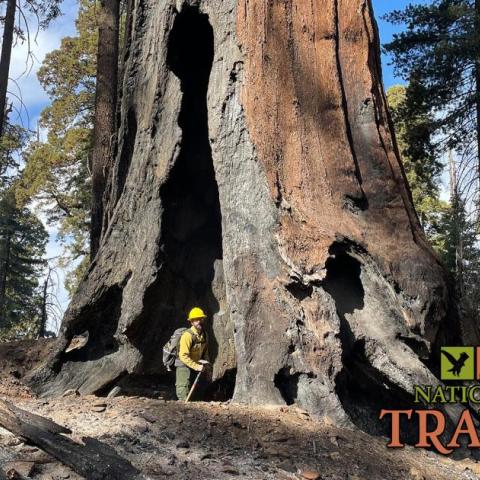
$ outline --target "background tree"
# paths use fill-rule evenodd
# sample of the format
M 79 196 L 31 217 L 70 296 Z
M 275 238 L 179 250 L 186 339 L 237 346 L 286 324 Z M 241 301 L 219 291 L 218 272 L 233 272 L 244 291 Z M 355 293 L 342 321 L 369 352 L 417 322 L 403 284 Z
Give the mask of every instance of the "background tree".
M 439 160 L 438 149 L 432 140 L 435 130 L 435 121 L 427 106 L 418 105 L 412 110 L 407 100 L 409 92 L 409 87 L 398 85 L 394 85 L 387 90 L 387 99 L 395 130 L 398 145 L 416 210 L 425 232 L 438 250 L 444 248 L 443 241 L 439 242 L 438 225 L 441 216 L 448 207 L 448 204 L 440 199 L 440 189 L 443 164 Z
M 416 105 L 413 110 L 409 101 L 409 86 L 396 85 L 388 89 L 387 94 L 388 103 L 395 129 L 398 144 L 416 210 L 427 236 L 455 281 L 457 297 L 461 302 L 464 312 L 471 318 L 478 316 L 478 300 L 480 300 L 480 253 L 478 245 L 478 231 L 476 224 L 468 214 L 466 206 L 458 186 L 457 175 L 459 168 L 452 151 L 449 152 L 450 193 L 448 201 L 440 199 L 441 177 L 445 167 L 440 160 L 440 150 L 432 140 L 435 130 L 435 121 L 426 106 Z
M 40 338 L 54 335 L 59 330 L 62 314 L 63 313 L 56 294 L 56 290 L 59 284 L 59 278 L 56 269 L 48 265 L 46 274 L 41 285 L 41 310 L 38 328 L 38 335 Z
M 96 8 L 93 1 L 81 0 L 76 24 L 78 36 L 62 38 L 60 48 L 47 54 L 38 75 L 41 84 L 51 99 L 51 103 L 41 114 L 40 125 L 48 131 L 46 141 L 33 142 L 24 154 L 25 164 L 19 184 L 16 190 L 16 197 L 20 205 L 24 205 L 33 200 L 37 201 L 44 211 L 48 222 L 59 226 L 59 237 L 65 249 L 60 263 L 67 268 L 76 265 L 67 277 L 67 285 L 71 291 L 75 290 L 77 283 L 88 263 L 91 193 L 91 175 L 88 164 L 91 153 L 94 109 L 97 38 Z
M 43 266 L 43 257 L 47 235 L 39 219 L 26 209 L 17 209 L 14 192 L 19 168 L 19 156 L 29 137 L 28 132 L 19 126 L 5 123 L 4 135 L 0 139 L 0 297 L 0 340 L 36 336 L 40 314 L 40 292 L 38 288 L 38 282 L 42 274 Z
M 480 249 L 478 241 L 478 224 L 468 215 L 465 203 L 458 190 L 457 176 L 458 166 L 451 151 L 449 157 L 450 183 L 450 196 L 449 207 L 445 213 L 440 224 L 441 234 L 444 238 L 445 251 L 443 253 L 443 259 L 448 269 L 455 278 L 456 291 L 461 307 L 466 315 L 475 320 L 476 325 L 478 321 L 480 290 Z
M 479 117 L 480 113 L 479 51 L 480 47 L 479 14 L 479 2 L 474 0 L 433 0 L 427 5 L 409 5 L 402 11 L 396 10 L 386 16 L 387 20 L 393 23 L 406 25 L 405 31 L 394 35 L 393 41 L 385 45 L 385 50 L 392 55 L 396 73 L 410 82 L 406 98 L 409 111 L 422 115 L 426 112 L 432 116 L 432 133 L 436 134 L 436 145 L 440 153 L 453 149 L 462 154 L 465 182 L 473 186 L 472 203 L 467 202 L 466 207 L 476 213 L 474 205 L 478 200 L 479 194 L 478 188 L 480 165 L 479 153 L 480 131 Z
M 3 24 L 2 46 L 0 58 L 0 139 L 3 135 L 6 122 L 6 113 L 7 93 L 12 46 L 15 38 L 20 41 L 28 41 L 27 65 L 29 59 L 33 54 L 31 47 L 31 28 L 27 20 L 26 13 L 29 12 L 35 16 L 37 21 L 37 31 L 41 28 L 46 28 L 53 19 L 57 17 L 60 13 L 59 5 L 62 0 L 27 0 L 23 1 L 11 0 L 7 0 L 5 16 L 1 19 Z M 16 24 L 15 21 L 17 10 L 18 12 L 18 19 Z
M 89 263 L 91 215 L 92 195 L 91 170 L 89 162 L 93 155 L 93 133 L 95 118 L 95 106 L 97 63 L 97 53 L 99 42 L 98 26 L 103 14 L 100 6 L 91 0 L 81 0 L 76 25 L 78 36 L 62 38 L 61 47 L 47 55 L 38 73 L 39 80 L 51 99 L 51 104 L 42 112 L 40 124 L 48 132 L 46 141 L 33 142 L 24 156 L 26 163 L 19 186 L 16 191 L 17 199 L 20 204 L 25 204 L 34 199 L 40 202 L 50 223 L 59 225 L 59 238 L 65 248 L 59 265 L 70 270 L 66 277 L 66 287 L 70 294 L 74 292 Z M 111 87 L 113 72 L 107 73 L 114 67 L 107 62 L 103 76 L 105 84 L 107 78 L 110 90 L 96 99 L 101 103 L 100 114 L 105 121 L 112 122 L 109 96 L 115 93 Z M 111 153 L 99 149 L 96 156 L 102 161 Z M 100 194 L 104 188 L 104 180 L 101 181 L 98 200 L 101 204 Z M 109 134 L 102 138 L 108 138 L 108 148 L 113 136 Z M 107 145 L 100 139 L 99 147 Z M 98 175 L 106 174 L 102 167 Z M 101 122 L 98 131 L 103 135 Z M 102 44 L 102 51 L 107 48 Z M 97 227 L 101 230 L 101 222 Z
M 3 190 L 0 199 L 0 338 L 17 338 L 23 336 L 35 337 L 40 322 L 42 297 L 39 288 L 39 280 L 43 273 L 45 249 L 48 236 L 41 222 L 26 208 L 20 209 L 16 207 L 13 189 Z
M 6 100 L 11 53 L 13 41 L 16 5 L 16 0 L 7 0 L 7 5 L 4 20 L 4 24 L 2 42 L 2 47 L 0 59 L 0 139 L 3 135 L 4 126 L 6 114 Z
M 103 198 L 109 171 L 113 160 L 116 132 L 116 117 L 119 52 L 119 32 L 120 0 L 101 0 L 99 6 L 98 25 L 99 29 L 98 38 L 94 129 L 93 136 L 92 163 L 92 187 L 91 232 L 91 253 L 92 259 L 97 252 L 101 235 L 103 218 Z
M 28 131 L 18 125 L 12 125 L 7 123 L 5 129 L 3 137 L 0 138 L 0 191 L 8 187 L 12 181 L 12 174 L 18 173 L 19 164 L 18 160 L 22 150 L 26 143 L 29 135 Z

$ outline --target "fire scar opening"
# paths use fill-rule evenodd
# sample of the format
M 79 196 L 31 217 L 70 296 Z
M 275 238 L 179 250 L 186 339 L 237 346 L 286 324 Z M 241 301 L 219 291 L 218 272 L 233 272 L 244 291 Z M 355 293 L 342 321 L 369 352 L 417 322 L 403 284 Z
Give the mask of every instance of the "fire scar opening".
M 221 214 L 218 187 L 216 181 L 208 132 L 207 92 L 214 51 L 213 32 L 207 16 L 194 7 L 184 7 L 176 18 L 168 40 L 167 67 L 180 81 L 182 98 L 178 121 L 182 133 L 179 153 L 166 181 L 160 189 L 162 208 L 160 251 L 158 260 L 159 271 L 157 280 L 147 293 L 140 328 L 136 329 L 133 340 L 143 354 L 143 375 L 161 373 L 162 355 L 161 346 L 168 340 L 176 328 L 188 326 L 186 319 L 189 310 L 197 305 L 206 311 L 208 316 L 207 329 L 210 358 L 214 361 L 218 354 L 217 334 L 212 323 L 215 314 L 220 311 L 220 302 L 225 299 L 225 287 L 223 278 Z
M 326 263 L 327 273 L 324 283 L 324 288 L 334 299 L 340 323 L 340 338 L 342 346 L 342 370 L 336 379 L 336 392 L 348 417 L 360 429 L 374 435 L 387 435 L 386 427 L 377 421 L 378 413 L 386 405 L 401 409 L 411 405 L 411 396 L 396 385 L 384 374 L 372 365 L 366 353 L 366 342 L 370 331 L 364 327 L 365 323 L 374 324 L 377 331 L 383 328 L 381 320 L 388 310 L 383 307 L 384 284 L 378 282 L 378 274 L 368 261 L 368 255 L 358 246 L 348 243 L 335 242 L 328 251 L 331 255 Z M 406 441 L 410 443 L 414 440 L 414 428 L 405 432 Z M 374 316 L 377 309 L 382 312 L 378 317 Z
M 170 303 L 174 308 L 176 319 L 169 325 L 174 325 L 179 319 L 185 321 L 185 314 L 191 307 L 199 305 L 207 310 L 211 318 L 218 310 L 218 304 L 212 292 L 212 284 L 215 279 L 215 264 L 222 261 L 222 235 L 219 197 L 208 134 L 207 90 L 213 58 L 213 31 L 206 15 L 202 14 L 195 8 L 187 7 L 176 18 L 170 37 L 167 59 L 168 67 L 180 80 L 183 97 L 178 122 L 182 130 L 182 140 L 180 153 L 168 179 L 161 192 L 164 208 L 162 227 L 164 241 L 162 248 L 166 261 L 166 268 L 174 280 Z

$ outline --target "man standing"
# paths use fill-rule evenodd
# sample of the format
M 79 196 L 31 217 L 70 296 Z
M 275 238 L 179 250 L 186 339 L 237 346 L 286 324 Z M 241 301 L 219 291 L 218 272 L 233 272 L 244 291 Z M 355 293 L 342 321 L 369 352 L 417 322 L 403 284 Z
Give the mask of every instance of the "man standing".
M 207 338 L 204 326 L 204 322 L 207 317 L 201 308 L 195 307 L 189 312 L 188 319 L 192 326 L 182 334 L 179 343 L 179 351 L 178 358 L 175 363 L 176 369 L 176 392 L 178 400 L 186 400 L 191 387 L 194 376 L 199 372 L 210 367 L 209 360 Z

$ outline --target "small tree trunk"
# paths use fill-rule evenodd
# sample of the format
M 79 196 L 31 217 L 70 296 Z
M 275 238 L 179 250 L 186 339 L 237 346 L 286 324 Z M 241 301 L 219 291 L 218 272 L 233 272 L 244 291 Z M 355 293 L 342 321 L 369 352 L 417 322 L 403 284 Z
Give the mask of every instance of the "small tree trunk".
M 478 185 L 479 196 L 480 194 L 480 0 L 475 0 L 475 40 L 476 50 L 475 69 L 476 91 L 476 124 L 477 146 L 477 163 Z M 477 201 L 480 201 L 478 198 Z
M 117 91 L 119 26 L 119 0 L 103 0 L 101 4 L 99 16 L 99 32 L 97 62 L 97 80 L 95 104 L 95 115 L 92 160 L 92 186 L 93 190 L 91 216 L 91 258 L 94 258 L 98 250 L 102 229 L 103 209 L 103 196 L 112 159 L 116 124 L 115 120 Z
M 41 316 L 38 335 L 41 339 L 45 337 L 47 318 L 47 294 L 49 275 L 48 275 L 44 282 L 43 286 L 42 297 Z
M 2 270 L 0 280 L 0 330 L 6 326 L 6 293 L 8 274 L 10 267 L 11 238 L 11 234 L 7 233 L 5 248 L 5 257 L 3 260 Z
M 121 117 L 122 87 L 122 81 L 124 77 L 125 67 L 129 52 L 128 43 L 132 33 L 132 18 L 133 0 L 126 0 L 125 5 L 125 18 L 123 36 L 122 44 L 120 46 L 120 41 L 122 38 L 121 32 L 119 31 L 119 61 L 118 72 L 117 87 L 116 122 L 116 126 L 120 125 Z M 115 202 L 113 200 L 114 196 L 113 192 L 115 191 L 113 170 L 109 168 L 108 176 L 106 182 L 103 198 L 103 205 L 102 232 L 104 232 L 110 221 L 113 206 Z M 115 142 L 114 156 L 116 155 L 118 143 Z
M 8 80 L 12 47 L 16 4 L 16 0 L 7 0 L 7 8 L 4 23 L 4 28 L 0 61 L 0 138 L 2 137 L 4 132 L 6 119 L 5 116 L 7 92 Z
M 458 194 L 458 190 L 456 164 L 454 160 L 452 151 L 450 149 L 449 154 L 450 184 L 450 199 L 451 207 L 453 210 L 453 228 L 455 233 L 454 237 L 455 241 L 455 276 L 456 290 L 459 298 L 463 297 L 464 290 L 463 271 L 463 234 L 464 226 L 462 220 L 460 201 Z

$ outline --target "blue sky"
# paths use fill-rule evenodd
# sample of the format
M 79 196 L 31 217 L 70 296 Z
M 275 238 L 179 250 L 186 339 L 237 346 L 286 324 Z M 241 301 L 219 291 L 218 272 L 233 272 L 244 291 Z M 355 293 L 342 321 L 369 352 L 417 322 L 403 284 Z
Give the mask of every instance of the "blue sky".
M 386 14 L 394 10 L 403 10 L 408 4 L 428 4 L 429 0 L 372 0 L 375 15 L 378 25 L 382 45 L 391 41 L 395 33 L 401 32 L 402 26 L 393 25 L 381 19 L 381 17 Z M 390 64 L 390 58 L 384 54 L 382 54 L 382 64 L 384 85 L 386 89 L 394 84 L 403 83 L 402 79 L 395 78 L 393 71 L 393 68 Z
M 36 21 L 31 15 L 29 19 L 30 29 L 32 33 L 32 49 L 37 60 L 27 64 L 27 43 L 17 44 L 12 51 L 12 58 L 9 77 L 16 80 L 18 87 L 11 81 L 9 85 L 9 91 L 19 96 L 20 89 L 22 98 L 28 110 L 28 116 L 23 108 L 21 121 L 16 113 L 12 114 L 10 119 L 15 122 L 21 123 L 35 130 L 40 111 L 48 104 L 48 98 L 37 80 L 36 73 L 47 53 L 59 47 L 61 38 L 75 34 L 75 27 L 74 22 L 77 11 L 77 2 L 73 0 L 65 0 L 62 5 L 63 15 L 52 23 L 46 31 L 39 31 L 35 39 Z M 24 74 L 25 68 L 29 68 L 29 74 Z
M 18 95 L 20 88 L 22 97 L 28 111 L 28 115 L 22 110 L 22 123 L 35 130 L 41 110 L 50 103 L 48 98 L 37 80 L 36 73 L 47 53 L 59 47 L 61 39 L 66 36 L 71 36 L 76 34 L 74 21 L 77 13 L 77 0 L 65 0 L 62 5 L 63 15 L 51 24 L 48 30 L 39 32 L 37 39 L 33 46 L 36 59 L 28 75 L 20 75 L 24 72 L 27 48 L 25 44 L 16 46 L 12 54 L 10 77 L 17 80 L 18 88 L 12 81 L 8 89 Z M 391 25 L 381 19 L 382 15 L 394 9 L 402 9 L 412 1 L 406 0 L 372 0 L 375 13 L 377 19 L 382 43 L 390 41 L 394 33 L 400 31 L 400 27 Z M 395 79 L 388 57 L 382 55 L 383 76 L 385 88 L 397 83 L 402 83 L 401 79 Z M 47 253 L 49 257 L 57 256 L 60 252 L 60 248 L 57 242 L 55 228 L 48 227 L 50 238 Z M 63 307 L 67 306 L 68 300 L 64 287 L 60 286 L 59 295 Z M 14 122 L 21 123 L 18 115 L 13 114 L 11 118 Z M 429 0 L 417 0 L 413 3 L 425 3 Z M 60 280 L 64 279 L 61 271 Z M 3 5 L 0 14 L 2 14 Z
M 392 40 L 393 34 L 399 32 L 401 29 L 381 19 L 382 16 L 391 11 L 397 9 L 402 9 L 407 5 L 413 2 L 406 0 L 372 0 L 375 15 L 378 25 L 382 45 Z M 387 88 L 396 83 L 403 83 L 402 80 L 394 77 L 393 67 L 389 65 L 390 61 L 389 57 L 382 53 L 382 65 L 384 85 Z

